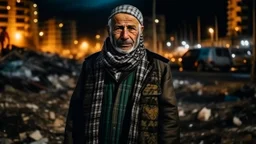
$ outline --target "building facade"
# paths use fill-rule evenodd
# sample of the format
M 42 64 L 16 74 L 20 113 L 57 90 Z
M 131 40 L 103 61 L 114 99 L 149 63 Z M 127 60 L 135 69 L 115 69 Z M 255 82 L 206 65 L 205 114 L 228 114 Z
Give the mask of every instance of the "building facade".
M 252 1 L 254 0 L 228 0 L 227 9 L 227 36 L 231 37 L 234 36 L 251 36 L 252 34 Z
M 66 21 L 54 19 L 49 19 L 41 24 L 40 29 L 39 36 L 40 34 L 40 48 L 42 51 L 56 53 L 60 53 L 64 50 L 71 50 L 78 44 L 77 37 L 76 23 L 75 21 L 67 20 Z
M 38 11 L 37 4 L 35 3 L 31 0 L 0 0 L 0 27 L 5 27 L 10 36 L 11 44 L 20 47 L 38 48 L 38 42 L 39 44 L 38 35 Z

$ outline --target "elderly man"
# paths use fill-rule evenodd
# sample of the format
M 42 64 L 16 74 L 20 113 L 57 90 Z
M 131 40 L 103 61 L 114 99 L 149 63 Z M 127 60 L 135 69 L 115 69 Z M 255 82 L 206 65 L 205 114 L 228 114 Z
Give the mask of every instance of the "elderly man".
M 179 143 L 179 120 L 177 112 L 177 106 L 172 81 L 170 65 L 168 60 L 160 56 L 145 49 L 143 45 L 143 18 L 142 14 L 136 7 L 129 5 L 121 5 L 112 10 L 108 23 L 108 29 L 109 37 L 105 40 L 104 45 L 101 51 L 92 55 L 85 59 L 77 85 L 70 102 L 70 106 L 66 124 L 65 139 L 65 143 L 83 144 L 88 143 L 95 144 L 99 143 L 106 144 L 122 144 L 126 143 L 131 144 L 142 143 L 157 144 L 175 144 Z

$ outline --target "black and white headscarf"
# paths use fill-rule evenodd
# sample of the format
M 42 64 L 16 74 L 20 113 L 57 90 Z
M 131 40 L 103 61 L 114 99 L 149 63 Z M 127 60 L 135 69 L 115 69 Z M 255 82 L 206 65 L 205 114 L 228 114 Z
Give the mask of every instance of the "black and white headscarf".
M 143 44 L 143 37 L 141 34 L 138 47 L 130 53 L 126 54 L 116 54 L 110 42 L 108 37 L 104 43 L 103 48 L 96 64 L 95 82 L 94 86 L 95 90 L 93 94 L 92 105 L 90 116 L 88 123 L 86 126 L 86 137 L 88 137 L 85 143 L 92 144 L 99 144 L 99 132 L 100 120 L 104 91 L 104 77 L 103 66 L 114 72 L 120 71 L 120 72 L 129 70 L 136 69 L 136 75 L 135 82 L 132 94 L 133 104 L 131 114 L 131 120 L 128 138 L 128 144 L 133 144 L 138 142 L 138 123 L 139 117 L 138 119 L 140 108 L 139 101 L 140 101 L 142 85 L 149 71 L 148 67 L 148 63 L 146 54 L 146 50 Z M 143 20 L 142 15 L 138 9 L 130 5 L 123 5 L 116 8 L 112 11 L 112 16 L 118 13 L 126 13 L 130 14 L 134 16 L 143 24 Z

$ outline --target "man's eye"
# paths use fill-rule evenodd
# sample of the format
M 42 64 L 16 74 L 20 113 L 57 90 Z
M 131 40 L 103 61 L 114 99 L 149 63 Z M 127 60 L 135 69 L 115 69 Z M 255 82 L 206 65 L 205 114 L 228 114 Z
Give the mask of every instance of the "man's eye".
M 128 29 L 132 30 L 136 30 L 136 27 L 128 27 Z
M 113 29 L 118 30 L 124 29 L 121 27 L 116 27 Z

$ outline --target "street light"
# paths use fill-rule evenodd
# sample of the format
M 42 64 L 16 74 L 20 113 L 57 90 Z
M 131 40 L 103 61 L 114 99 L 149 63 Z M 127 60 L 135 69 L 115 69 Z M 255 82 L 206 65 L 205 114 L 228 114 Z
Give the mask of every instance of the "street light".
M 186 41 L 182 41 L 181 44 L 184 46 L 187 44 Z
M 166 43 L 167 47 L 171 47 L 171 42 L 168 42 Z
M 155 23 L 159 23 L 159 19 L 155 19 Z
M 213 36 L 214 32 L 214 29 L 213 28 L 209 28 L 208 30 L 210 34 L 211 38 L 211 42 L 213 43 L 214 39 L 214 34 Z

